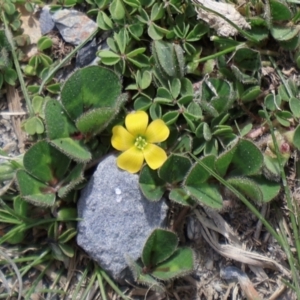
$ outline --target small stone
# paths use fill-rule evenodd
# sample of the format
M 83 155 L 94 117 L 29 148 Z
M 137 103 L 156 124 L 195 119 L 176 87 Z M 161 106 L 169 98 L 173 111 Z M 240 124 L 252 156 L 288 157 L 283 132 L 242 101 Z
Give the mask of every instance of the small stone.
M 44 35 L 50 32 L 54 29 L 55 25 L 55 23 L 52 19 L 52 15 L 50 12 L 50 7 L 46 5 L 43 8 L 41 11 L 39 19 L 40 25 L 40 27 L 42 35 Z
M 52 18 L 56 25 L 60 33 L 65 41 L 74 45 L 78 45 L 88 38 L 92 32 L 97 29 L 97 25 L 94 21 L 90 19 L 83 13 L 75 10 L 70 10 L 64 9 L 56 12 L 52 17 Z
M 93 259 L 117 281 L 122 282 L 127 275 L 128 268 L 126 261 L 125 256 L 129 255 L 133 260 L 137 260 L 141 255 L 144 244 L 147 238 L 156 227 L 166 227 L 167 206 L 164 200 L 157 202 L 150 202 L 143 196 L 139 189 L 138 180 L 139 176 L 119 169 L 116 164 L 116 158 L 113 154 L 105 158 L 98 166 L 96 171 L 82 192 L 78 204 L 78 217 L 83 220 L 78 223 L 78 229 L 77 242 Z
M 83 48 L 79 50 L 76 59 L 76 68 L 81 68 L 86 66 L 90 64 L 96 57 L 96 53 L 98 49 L 98 46 L 96 42 L 96 39 L 93 39 L 92 41 L 86 44 Z

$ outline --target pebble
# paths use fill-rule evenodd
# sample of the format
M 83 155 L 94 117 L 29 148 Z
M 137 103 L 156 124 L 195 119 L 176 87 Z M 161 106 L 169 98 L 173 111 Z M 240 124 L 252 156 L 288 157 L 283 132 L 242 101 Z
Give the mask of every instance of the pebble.
M 119 169 L 116 164 L 116 156 L 112 154 L 106 157 L 98 166 L 95 172 L 87 185 L 82 191 L 78 204 L 78 217 L 83 220 L 78 223 L 78 229 L 77 242 L 102 268 L 118 282 L 123 282 L 131 273 L 127 267 L 126 256 L 130 256 L 133 260 L 137 260 L 141 255 L 144 244 L 152 231 L 156 228 L 162 228 L 166 226 L 167 211 L 168 207 L 164 200 L 157 202 L 150 202 L 143 196 L 139 189 L 138 180 L 139 176 Z

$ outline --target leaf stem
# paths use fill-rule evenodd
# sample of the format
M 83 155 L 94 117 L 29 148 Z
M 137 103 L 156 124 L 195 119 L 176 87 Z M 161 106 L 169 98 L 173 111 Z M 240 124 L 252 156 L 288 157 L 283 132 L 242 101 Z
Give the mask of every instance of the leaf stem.
M 210 59 L 214 59 L 225 54 L 232 52 L 236 50 L 237 46 L 233 46 L 216 53 L 212 55 L 207 56 L 197 60 L 195 60 L 192 62 L 199 63 L 206 61 Z

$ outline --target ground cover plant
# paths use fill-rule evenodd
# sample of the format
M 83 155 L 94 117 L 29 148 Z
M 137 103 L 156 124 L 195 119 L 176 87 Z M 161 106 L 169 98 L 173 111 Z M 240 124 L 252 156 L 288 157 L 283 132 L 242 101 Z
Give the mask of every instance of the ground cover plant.
M 60 61 L 56 61 L 51 49 L 53 45 L 51 37 L 43 36 L 37 43 L 38 53 L 26 61 L 23 46 L 30 44 L 29 38 L 22 34 L 19 7 L 23 5 L 29 13 L 46 4 L 42 1 L 1 0 L 0 52 L 0 87 L 3 94 L 9 86 L 20 86 L 29 113 L 21 125 L 31 146 L 18 156 L 10 157 L 5 149 L 1 150 L 0 178 L 1 182 L 0 236 L 3 291 L 1 296 L 29 299 L 34 292 L 49 298 L 53 293 L 67 298 L 68 291 L 61 288 L 60 279 L 64 271 L 60 268 L 48 289 L 40 289 L 39 284 L 49 271 L 59 263 L 68 268 L 81 253 L 75 242 L 77 217 L 76 202 L 81 189 L 89 177 L 90 166 L 115 149 L 122 151 L 117 161 L 119 167 L 131 173 L 139 173 L 139 188 L 149 201 L 159 201 L 163 195 L 170 201 L 171 210 L 180 212 L 172 221 L 184 224 L 186 214 L 200 209 L 204 213 L 211 211 L 222 212 L 227 199 L 231 198 L 243 205 L 243 210 L 251 213 L 273 237 L 273 241 L 285 252 L 288 272 L 282 274 L 282 283 L 300 300 L 299 274 L 300 270 L 299 213 L 298 189 L 300 137 L 300 103 L 298 70 L 300 66 L 300 38 L 299 32 L 300 2 L 272 0 L 264 2 L 257 0 L 242 3 L 231 1 L 237 6 L 225 6 L 228 11 L 239 12 L 239 22 L 232 22 L 230 13 L 225 17 L 220 11 L 229 1 L 219 4 L 219 10 L 203 5 L 201 1 L 180 0 L 86 0 L 54 1 L 51 5 L 52 12 L 66 7 L 80 9 L 97 22 L 98 27 L 85 42 L 76 47 Z M 140 262 L 128 261 L 136 281 L 162 293 L 167 293 L 169 281 L 190 274 L 195 268 L 196 255 L 190 247 L 177 243 L 180 232 L 158 229 L 153 231 L 145 243 Z M 107 44 L 109 49 L 100 49 L 96 55 L 101 59 L 98 66 L 87 66 L 76 70 L 62 83 L 54 76 L 87 41 L 103 32 L 108 33 Z M 112 289 L 120 298 L 129 299 L 100 267 L 90 262 L 84 272 L 80 283 L 86 280 L 88 286 L 79 297 L 80 284 L 72 292 L 72 299 L 85 299 L 94 285 L 98 288 L 101 299 L 110 299 Z M 267 206 L 275 212 L 278 224 L 261 214 L 261 208 Z M 23 278 L 29 278 L 34 272 L 34 281 L 23 284 Z M 4 248 L 14 252 L 10 256 Z M 9 280 L 17 282 L 13 286 Z

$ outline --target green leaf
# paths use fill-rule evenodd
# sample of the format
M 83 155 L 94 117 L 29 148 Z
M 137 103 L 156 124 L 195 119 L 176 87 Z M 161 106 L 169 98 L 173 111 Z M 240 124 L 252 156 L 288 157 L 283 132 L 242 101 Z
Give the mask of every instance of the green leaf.
M 266 177 L 260 176 L 255 176 L 251 178 L 256 184 L 258 186 L 262 193 L 263 202 L 265 203 L 270 201 L 274 199 L 279 193 L 281 189 L 281 185 L 280 182 L 275 182 L 265 178 Z
M 300 125 L 298 125 L 295 130 L 293 140 L 293 144 L 299 151 L 300 149 Z
M 64 177 L 62 186 L 58 191 L 58 196 L 61 198 L 65 197 L 66 195 L 80 183 L 84 180 L 84 175 L 83 175 L 85 167 L 85 165 L 83 164 L 78 164 L 70 171 L 68 175 Z
M 202 116 L 202 110 L 199 104 L 195 102 L 191 102 L 190 104 L 189 102 L 188 108 L 187 106 L 186 113 L 187 113 L 191 116 L 196 119 L 200 119 Z
M 164 286 L 160 285 L 162 284 L 160 283 L 149 274 L 145 272 L 144 271 L 140 265 L 134 261 L 128 256 L 126 256 L 126 261 L 130 268 L 133 274 L 134 279 L 139 283 L 150 287 L 151 289 L 161 293 L 164 293 L 165 291 Z
M 225 176 L 230 165 L 232 161 L 234 155 L 237 148 L 237 144 L 236 144 L 228 149 L 227 149 L 216 158 L 215 163 L 215 168 L 217 173 L 222 177 L 224 177 Z
M 186 153 L 191 151 L 192 147 L 192 138 L 191 136 L 187 134 L 183 134 L 182 136 L 178 138 L 176 143 L 172 150 L 172 152 Z
M 53 99 L 46 101 L 45 109 L 44 114 L 45 112 L 45 120 L 47 132 L 47 135 L 50 140 L 53 140 L 59 138 L 64 138 L 68 137 L 78 131 L 71 120 L 70 120 L 68 116 L 61 105 L 57 100 L 51 100 Z
M 263 164 L 263 156 L 260 150 L 255 144 L 248 140 L 244 139 L 240 139 L 238 143 L 236 151 L 235 150 L 234 156 L 232 161 L 235 167 L 234 171 L 232 172 L 235 174 L 244 175 L 254 175 L 258 173 L 261 169 Z
M 171 183 L 176 183 L 183 180 L 186 175 L 192 164 L 191 160 L 187 157 L 183 155 L 177 154 L 172 153 L 161 167 L 158 172 L 159 177 L 166 182 Z
M 270 4 L 271 16 L 274 22 L 275 21 L 290 21 L 292 17 L 292 16 L 291 12 L 286 4 L 280 1 L 276 0 L 270 0 L 269 3 Z
M 150 107 L 152 103 L 151 99 L 150 99 L 147 97 L 143 96 L 139 96 L 138 99 L 137 97 L 134 103 L 134 108 L 136 111 L 139 110 L 146 110 Z
M 49 141 L 51 144 L 62 152 L 69 157 L 80 163 L 85 162 L 83 163 L 90 161 L 92 157 L 91 158 L 91 153 L 87 150 L 83 142 L 82 141 L 74 140 L 70 138 L 58 138 L 53 140 Z
M 111 19 L 109 18 L 107 14 L 102 11 L 99 11 L 97 16 L 97 20 L 96 21 L 99 28 L 103 30 L 109 30 L 113 28 L 113 23 Z
M 76 120 L 76 127 L 78 128 L 81 133 L 91 135 L 89 134 L 94 135 L 99 133 L 105 129 L 106 127 L 110 122 L 118 111 L 114 108 L 108 108 L 100 108 L 88 111 L 88 112 L 84 114 Z
M 237 66 L 242 69 L 252 71 L 258 71 L 261 67 L 261 61 L 259 52 L 251 49 L 249 48 L 239 48 L 235 53 L 233 60 L 236 66 Z
M 170 111 L 168 112 L 162 116 L 162 120 L 167 124 L 165 125 L 170 125 L 174 124 L 177 120 L 179 116 L 179 112 L 177 111 Z
M 127 36 L 128 38 L 128 36 L 124 29 L 121 29 L 118 33 L 114 33 L 114 39 L 116 43 L 121 54 L 125 54 L 125 50 L 128 42 Z
M 109 50 L 101 50 L 98 55 L 101 58 L 101 62 L 106 65 L 114 65 L 118 63 L 121 59 L 121 57 L 117 54 Z
M 146 48 L 139 48 L 137 49 L 136 49 L 126 54 L 127 57 L 130 58 L 137 56 L 139 54 L 141 54 L 145 52 L 146 50 Z
M 278 41 L 287 41 L 293 38 L 298 34 L 299 34 L 299 29 L 298 27 L 294 27 L 279 25 L 274 25 L 274 23 L 270 31 L 274 39 Z
M 40 141 L 35 144 L 25 153 L 23 161 L 24 166 L 26 171 L 43 182 L 53 185 L 61 180 L 66 172 L 68 168 L 70 163 L 70 159 L 63 154 L 45 141 Z
M 210 141 L 212 137 L 212 134 L 208 124 L 205 122 L 201 123 L 203 124 L 203 136 L 206 141 Z
M 14 198 L 13 203 L 14 210 L 16 213 L 17 214 L 22 217 L 26 217 L 28 212 L 29 207 L 28 203 L 23 200 L 20 196 L 18 196 Z
M 58 241 L 59 243 L 64 244 L 71 240 L 72 238 L 76 236 L 77 232 L 74 228 L 70 228 L 66 230 L 59 236 Z
M 153 201 L 160 201 L 166 189 L 165 188 L 165 182 L 160 178 L 159 177 L 156 170 L 154 170 L 150 169 L 148 165 L 145 165 L 142 169 L 140 173 L 139 180 L 139 185 L 141 190 L 143 194 L 148 200 Z
M 264 102 L 264 103 L 267 109 L 272 111 L 279 110 L 280 108 L 281 103 L 281 99 L 280 95 L 277 95 L 269 94 L 265 97 Z
M 176 189 L 171 189 L 169 196 L 169 198 L 170 200 L 182 205 L 187 206 L 193 206 L 195 205 L 195 201 L 191 198 L 185 190 L 181 188 L 174 188 Z
M 185 185 L 192 186 L 199 186 L 210 178 L 210 173 L 203 168 L 200 164 L 196 163 L 195 163 L 190 170 L 190 171 L 187 175 L 185 180 L 183 184 Z M 208 155 L 210 156 L 203 157 L 201 160 L 203 163 L 212 169 L 214 169 L 215 159 L 216 159 L 214 155 Z
M 30 118 L 29 118 L 25 121 L 24 126 L 25 131 L 29 134 L 32 135 L 37 134 L 35 133 L 40 134 L 44 132 L 44 125 L 40 118 L 35 116 Z
M 6 14 L 11 15 L 13 15 L 16 9 L 14 5 L 14 4 L 9 1 L 8 2 L 4 2 L 2 5 L 3 9 L 4 10 Z
M 74 247 L 66 244 L 62 244 L 60 242 L 58 245 L 63 254 L 67 256 L 68 257 L 72 258 L 73 257 L 75 252 Z
M 15 70 L 11 68 L 9 68 L 5 70 L 4 74 L 4 78 L 5 82 L 6 82 L 10 85 L 15 85 L 15 82 L 18 77 L 18 76 Z
M 267 174 L 268 178 L 272 178 L 274 180 L 279 180 L 280 176 L 280 169 L 279 162 L 277 158 L 278 157 L 273 157 L 266 155 L 264 155 L 264 173 Z
M 168 280 L 182 276 L 184 276 L 190 273 L 194 270 L 194 255 L 193 251 L 189 248 L 178 248 L 171 257 L 154 268 L 152 272 L 152 276 L 157 278 L 161 280 Z
M 178 78 L 174 78 L 171 83 L 170 88 L 171 93 L 173 98 L 175 99 L 179 96 L 181 89 L 181 82 Z
M 48 91 L 53 94 L 58 94 L 60 93 L 61 85 L 60 83 L 56 83 L 52 84 L 46 86 L 47 91 Z
M 178 238 L 176 234 L 170 231 L 162 229 L 155 229 L 150 235 L 147 240 L 144 246 L 141 258 L 145 266 L 152 268 L 158 264 L 158 263 L 162 262 L 168 258 L 173 254 L 177 247 L 178 243 Z
M 150 107 L 149 112 L 152 119 L 152 120 L 159 119 L 160 119 L 162 114 L 162 110 L 161 106 L 157 103 L 153 103 Z
M 282 126 L 289 127 L 290 125 L 290 121 L 287 119 L 292 119 L 293 116 L 289 113 L 291 112 L 283 111 L 277 111 L 275 114 L 276 119 Z
M 43 51 L 47 49 L 52 47 L 52 40 L 48 37 L 44 36 L 40 38 L 37 43 L 37 48 L 38 46 L 39 51 Z
M 77 70 L 66 82 L 61 91 L 61 101 L 71 119 L 75 120 L 88 110 L 103 107 L 115 107 L 116 104 L 121 93 L 121 84 L 120 79 L 116 73 L 108 69 L 96 66 L 90 66 Z
M 234 187 L 243 194 L 248 197 L 252 200 L 260 204 L 262 203 L 263 199 L 263 195 L 258 185 L 252 180 L 248 178 L 244 177 L 232 177 L 228 179 L 227 178 L 227 182 Z
M 56 198 L 54 191 L 47 185 L 37 180 L 30 175 L 24 170 L 18 170 L 16 174 L 16 178 L 18 186 L 20 191 L 21 197 L 30 202 L 36 205 L 41 206 L 53 206 Z
M 193 183 L 189 183 L 189 185 L 185 185 L 184 188 L 188 194 L 189 195 L 194 199 L 200 203 L 200 204 L 205 205 L 214 209 L 221 209 L 223 204 L 223 200 L 217 186 L 213 184 L 203 183 L 200 185 L 193 185 Z
M 178 45 L 158 40 L 157 41 L 153 41 L 152 46 L 152 50 L 154 58 L 158 68 L 164 73 L 171 78 L 182 78 L 184 74 L 184 59 L 183 52 L 182 48 Z
M 149 37 L 153 40 L 161 40 L 163 37 L 164 36 L 164 32 L 160 31 L 158 26 L 155 26 L 155 24 L 150 24 L 149 28 L 148 26 L 148 32 L 147 30 Z
M 44 98 L 40 96 L 34 96 L 32 100 L 32 103 L 33 109 L 36 115 L 37 114 L 42 112 L 42 108 L 44 103 Z
M 290 97 L 289 103 L 290 109 L 293 114 L 294 117 L 299 118 L 300 118 L 300 100 L 298 98 L 292 97 L 291 99 Z
M 260 86 L 253 86 L 244 91 L 241 96 L 241 101 L 245 103 L 250 102 L 254 100 L 260 95 L 261 91 Z
M 113 19 L 119 20 L 124 19 L 125 15 L 125 11 L 122 2 L 122 0 L 113 0 L 111 3 L 109 10 Z
M 57 213 L 57 220 L 62 221 L 69 221 L 71 219 L 76 219 L 77 217 L 77 209 L 75 208 L 65 207 L 60 209 L 59 209 Z

